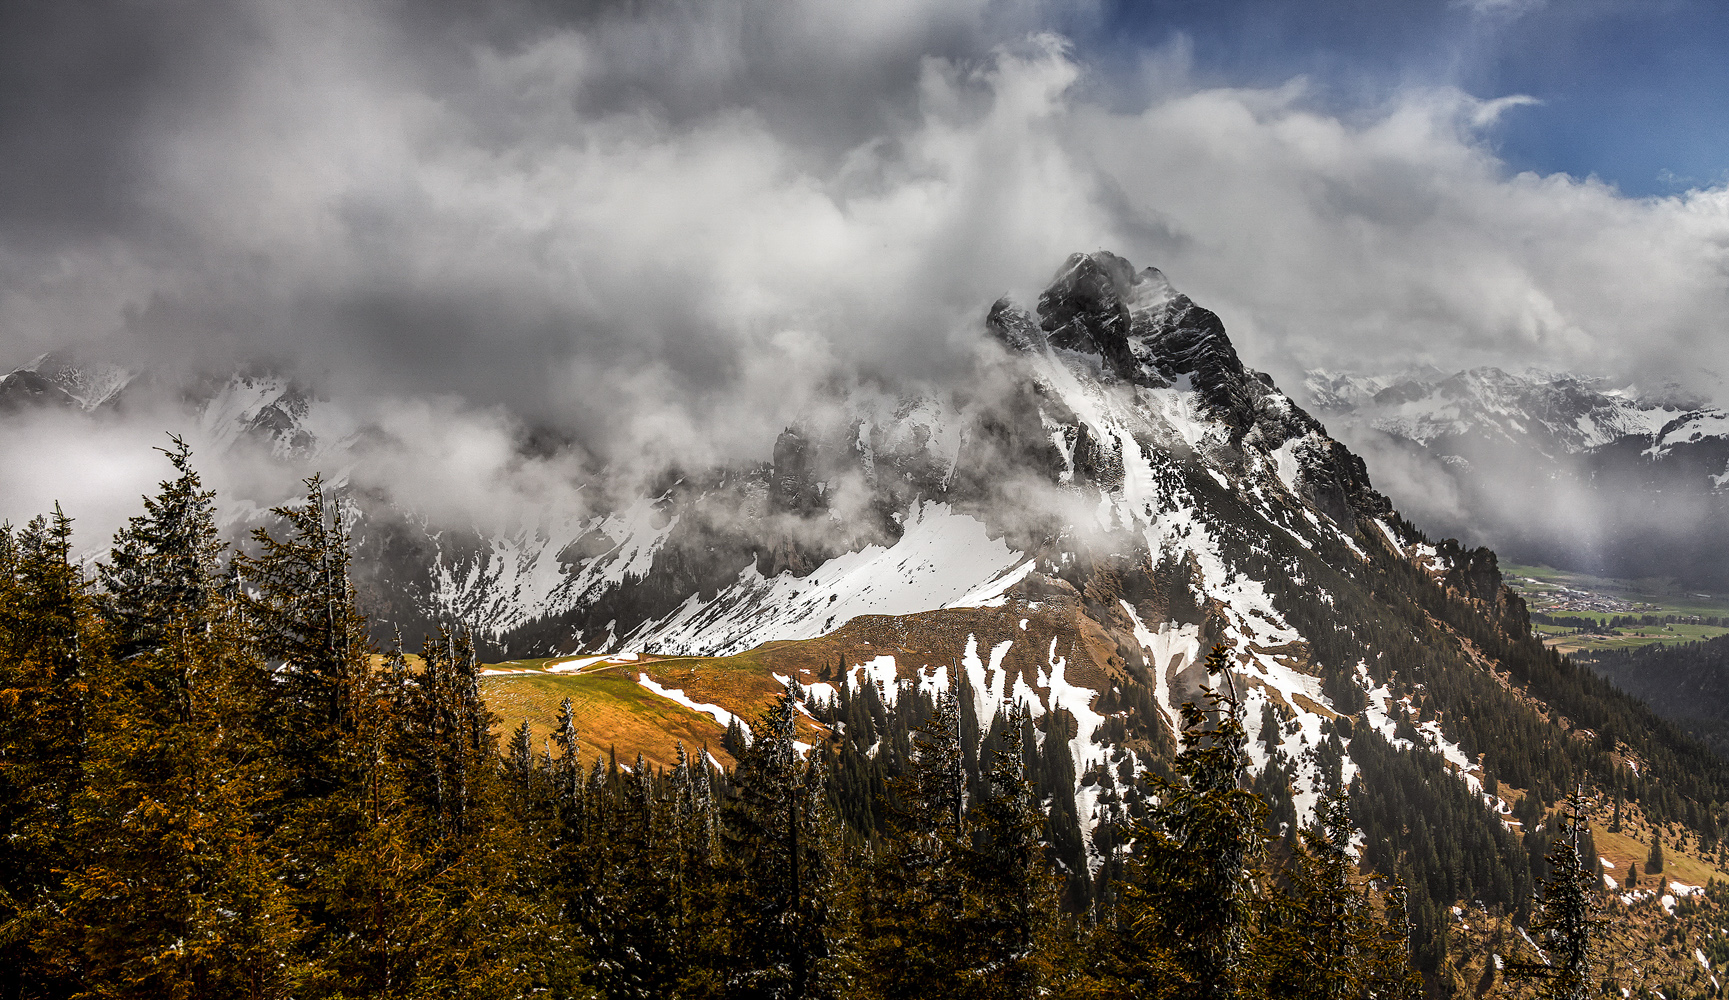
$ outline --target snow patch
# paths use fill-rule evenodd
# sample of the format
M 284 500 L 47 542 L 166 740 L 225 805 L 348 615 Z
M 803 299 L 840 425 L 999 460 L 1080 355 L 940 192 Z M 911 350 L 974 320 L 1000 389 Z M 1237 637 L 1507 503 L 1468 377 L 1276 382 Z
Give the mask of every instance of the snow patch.
M 736 720 L 748 739 L 750 735 L 749 725 L 727 710 L 716 705 L 705 703 L 699 703 L 690 698 L 681 690 L 666 688 L 654 681 L 645 673 L 638 673 L 638 683 L 648 691 L 699 713 L 711 716 L 723 727 L 728 727 Z

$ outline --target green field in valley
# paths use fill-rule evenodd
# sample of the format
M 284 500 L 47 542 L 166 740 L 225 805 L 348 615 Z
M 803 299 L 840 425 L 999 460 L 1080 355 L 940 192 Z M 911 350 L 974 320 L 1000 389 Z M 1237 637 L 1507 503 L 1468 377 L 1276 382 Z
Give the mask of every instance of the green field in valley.
M 1618 617 L 1673 616 L 1729 619 L 1729 595 L 1700 593 L 1677 586 L 1672 581 L 1657 579 L 1630 580 L 1598 577 L 1549 567 L 1506 563 L 1500 567 L 1507 585 L 1524 598 L 1531 611 L 1552 616 L 1588 619 L 1605 624 Z M 1534 629 L 1552 645 L 1565 652 L 1639 646 L 1658 642 L 1679 643 L 1709 638 L 1729 633 L 1729 627 L 1692 622 L 1646 625 L 1624 625 L 1615 630 L 1619 635 L 1584 634 L 1564 625 L 1537 624 Z

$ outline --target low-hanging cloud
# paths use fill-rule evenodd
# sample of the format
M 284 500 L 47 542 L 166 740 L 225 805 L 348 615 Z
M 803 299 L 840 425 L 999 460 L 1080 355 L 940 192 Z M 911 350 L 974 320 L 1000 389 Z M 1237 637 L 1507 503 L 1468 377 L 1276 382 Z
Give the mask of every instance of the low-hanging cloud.
M 47 188 L 37 200 L 0 199 L 0 345 L 14 362 L 67 343 L 141 367 L 188 370 L 262 360 L 310 379 L 363 426 L 392 428 L 369 458 L 398 482 L 457 483 L 458 441 L 487 441 L 482 469 L 510 476 L 524 505 L 543 504 L 578 479 L 585 462 L 640 467 L 766 458 L 776 430 L 856 384 L 910 390 L 966 370 L 983 309 L 1004 290 L 1033 295 L 1069 251 L 1109 248 L 1165 270 L 1178 286 L 1221 314 L 1246 361 L 1289 381 L 1303 365 L 1540 364 L 1715 392 L 1729 299 L 1729 191 L 1719 187 L 1658 199 L 1630 199 L 1597 180 L 1506 173 L 1488 137 L 1516 95 L 1469 96 L 1434 80 L 1370 107 L 1328 108 L 1299 79 L 1274 90 L 1200 87 L 1180 43 L 1148 54 L 1136 73 L 1105 72 L 1048 29 L 1055 15 L 1037 3 L 697 3 L 492 6 L 308 3 L 247 5 L 97 33 L 132 58 L 99 60 L 64 19 L 8 32 L 73 50 L 71 65 L 23 61 L 27 72 L 65 77 L 66 103 L 0 133 L 4 181 Z M 532 427 L 574 443 L 569 460 L 510 458 Z M 450 517 L 487 509 L 452 485 Z M 6 430 L 46 441 L 33 423 Z M 107 170 L 66 170 L 95 157 Z

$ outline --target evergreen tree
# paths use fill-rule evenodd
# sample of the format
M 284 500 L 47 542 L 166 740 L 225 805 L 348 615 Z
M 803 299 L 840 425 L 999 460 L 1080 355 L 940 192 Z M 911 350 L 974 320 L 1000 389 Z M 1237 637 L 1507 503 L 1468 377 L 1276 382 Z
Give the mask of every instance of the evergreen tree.
M 961 856 L 965 881 L 965 930 L 968 963 L 954 995 L 1020 1000 L 1042 995 L 1052 976 L 1053 931 L 1058 913 L 1057 886 L 1043 859 L 1044 820 L 1026 773 L 1020 738 L 1027 712 L 1018 702 L 1007 715 L 1001 740 L 988 760 L 983 798 L 974 809 L 974 831 Z
M 1664 858 L 1661 840 L 1661 831 L 1653 828 L 1651 849 L 1648 855 L 1646 869 L 1648 873 L 1657 874 L 1663 870 L 1664 864 Z
M 1173 764 L 1179 780 L 1148 775 L 1160 802 L 1148 820 L 1135 828 L 1139 858 L 1124 894 L 1126 910 L 1116 957 L 1120 978 L 1131 996 L 1225 998 L 1243 995 L 1251 981 L 1243 961 L 1249 938 L 1253 868 L 1264 852 L 1264 804 L 1244 786 L 1249 763 L 1238 699 L 1206 686 L 1207 711 L 1190 702 L 1183 705 L 1183 748 Z M 1223 674 L 1230 685 L 1226 647 L 1216 644 L 1205 662 L 1209 677 Z M 1204 728 L 1211 715 L 1213 728 Z
M 225 549 L 215 524 L 214 491 L 201 489 L 201 480 L 192 468 L 190 447 L 176 434 L 172 449 L 160 449 L 180 475 L 174 480 L 161 482 L 158 496 L 144 498 L 145 513 L 130 519 L 127 526 L 117 533 L 107 562 L 98 568 L 103 591 L 99 604 L 115 632 L 116 654 L 124 658 L 174 642 L 185 643 L 209 627 L 225 577 L 220 560 Z M 182 654 L 181 661 L 190 669 L 191 657 Z M 189 686 L 182 677 L 180 688 Z
M 1413 987 L 1404 912 L 1404 888 L 1397 884 L 1383 896 L 1383 911 L 1377 912 L 1368 883 L 1355 879 L 1349 849 L 1353 828 L 1346 791 L 1339 789 L 1318 804 L 1315 827 L 1301 831 L 1286 883 L 1278 889 L 1259 930 L 1268 980 L 1264 992 L 1267 997 L 1331 1000 L 1410 993 Z
M 715 962 L 710 936 L 705 932 L 716 916 L 717 897 L 716 838 L 716 815 L 709 767 L 702 758 L 691 759 L 680 742 L 675 749 L 675 763 L 666 786 L 671 806 L 666 810 L 671 902 L 670 959 L 684 995 L 699 996 L 712 992 L 715 983 L 709 971 Z
M 76 981 L 78 964 L 55 963 L 38 944 L 55 917 L 66 874 L 71 868 L 73 805 L 85 786 L 92 661 L 100 659 L 106 642 L 85 579 L 70 558 L 71 521 L 56 507 L 52 521 L 36 517 L 21 531 L 0 525 L 0 996 L 63 996 Z
M 1581 851 L 1583 833 L 1588 829 L 1585 806 L 1581 795 L 1571 797 L 1567 826 L 1556 839 L 1548 857 L 1549 877 L 1545 880 L 1539 913 L 1531 926 L 1548 948 L 1539 963 L 1507 963 L 1508 976 L 1537 980 L 1543 985 L 1544 996 L 1556 1000 L 1584 1000 L 1596 986 L 1593 977 L 1594 940 L 1601 921 L 1594 906 L 1600 885 L 1593 865 L 1588 865 Z
M 817 754 L 806 762 L 796 742 L 798 712 L 793 692 L 780 696 L 753 729 L 755 736 L 733 775 L 732 792 L 721 810 L 724 864 L 721 911 L 725 937 L 725 987 L 727 994 L 792 1000 L 832 993 L 829 916 L 835 882 L 833 830 L 827 809 L 824 772 Z
M 273 684 L 262 716 L 289 781 L 288 799 L 325 797 L 357 779 L 369 743 L 359 733 L 371 720 L 363 718 L 371 647 L 349 575 L 350 554 L 342 507 L 328 498 L 320 477 L 308 479 L 304 503 L 277 508 L 272 511 L 288 527 L 288 535 L 280 540 L 261 527 L 252 533 L 258 555 L 239 554 L 235 562 L 248 591 L 240 598 L 258 650 L 273 667 Z
M 262 528 L 253 534 L 258 552 L 235 559 L 248 591 L 241 598 L 250 640 L 272 670 L 258 716 L 277 786 L 258 814 L 271 834 L 268 846 L 306 928 L 296 951 L 317 973 L 301 984 L 303 996 L 457 990 L 471 996 L 514 995 L 546 975 L 547 933 L 519 859 L 535 849 L 507 800 L 512 797 L 492 730 L 495 719 L 480 699 L 478 661 L 468 632 L 446 628 L 423 645 L 423 669 L 411 672 L 398 648 L 374 671 L 367 627 L 351 583 L 345 513 L 314 476 L 303 504 L 274 510 L 289 531 L 280 540 Z
M 564 697 L 561 702 L 551 738 L 553 742 L 559 749 L 559 755 L 553 765 L 554 783 L 560 801 L 574 807 L 578 803 L 582 779 L 578 733 L 575 723 L 574 707 L 570 697 Z
M 963 927 L 965 903 L 964 852 L 966 788 L 960 730 L 961 714 L 956 699 L 945 693 L 935 700 L 933 714 L 910 738 L 905 771 L 890 787 L 895 804 L 889 833 L 871 859 L 874 877 L 861 904 L 864 923 L 860 949 L 865 974 L 882 997 L 918 997 L 934 982 L 960 983 L 970 962 Z
M 639 755 L 630 769 L 609 768 L 603 785 L 592 798 L 599 834 L 586 845 L 593 863 L 581 888 L 579 925 L 590 941 L 594 983 L 608 998 L 648 998 L 670 996 L 683 971 L 673 966 L 675 888 L 672 875 L 675 846 L 668 843 L 665 803 L 656 801 L 650 769 Z
M 102 605 L 118 637 L 116 656 L 101 658 L 94 672 L 86 788 L 75 802 L 74 855 L 61 920 L 45 940 L 80 971 L 85 991 L 106 996 L 288 995 L 303 972 L 293 955 L 299 921 L 251 823 L 268 790 L 254 764 L 262 748 L 254 724 L 266 677 L 261 661 L 250 654 L 232 593 L 225 588 L 211 492 L 202 490 L 184 442 L 177 438 L 168 457 L 178 473 L 116 537 L 110 564 L 102 568 Z
M 1409 916 L 1409 892 L 1403 877 L 1396 877 L 1384 885 L 1381 895 L 1382 909 L 1380 918 L 1376 923 L 1371 943 L 1372 951 L 1368 972 L 1367 994 L 1377 1000 L 1419 1000 L 1423 995 L 1423 982 L 1413 963 L 1413 930 Z
M 539 774 L 522 771 L 522 755 L 500 758 L 493 729 L 498 720 L 480 698 L 478 661 L 470 630 L 443 628 L 423 645 L 424 667 L 408 692 L 375 702 L 402 704 L 388 739 L 391 779 L 397 784 L 397 817 L 378 824 L 363 816 L 364 838 L 337 858 L 332 868 L 346 875 L 334 897 L 347 910 L 343 922 L 370 929 L 350 936 L 354 946 L 339 949 L 340 959 L 362 969 L 391 954 L 399 968 L 393 980 L 420 990 L 456 990 L 472 996 L 513 996 L 546 974 L 542 957 L 552 946 L 543 930 L 547 919 L 535 899 L 537 876 L 522 862 L 535 851 L 524 824 L 545 796 Z M 389 907 L 374 909 L 369 902 L 381 889 L 411 901 L 411 920 L 399 928 L 388 925 Z M 377 873 L 383 859 L 396 859 L 406 877 L 383 879 Z

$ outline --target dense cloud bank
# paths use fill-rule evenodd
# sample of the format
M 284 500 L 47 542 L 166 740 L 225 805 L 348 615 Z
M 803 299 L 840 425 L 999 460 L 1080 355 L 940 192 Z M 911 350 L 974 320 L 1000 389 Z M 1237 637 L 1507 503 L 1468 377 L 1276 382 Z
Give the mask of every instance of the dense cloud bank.
M 1221 314 L 1245 359 L 1291 385 L 1303 365 L 1542 364 L 1715 393 L 1729 347 L 1729 191 L 1719 187 L 1661 199 L 1629 199 L 1595 180 L 1506 174 L 1488 141 L 1496 116 L 1519 98 L 1480 99 L 1441 85 L 1408 88 L 1374 107 L 1327 108 L 1297 79 L 1278 89 L 1200 88 L 1181 38 L 1107 73 L 1051 30 L 1055 14 L 1035 3 L 773 3 L 766 0 L 564 5 L 359 4 L 355 3 L 126 6 L 99 20 L 71 5 L 15 5 L 0 26 L 8 105 L 25 109 L 0 130 L 0 366 L 66 345 L 135 366 L 180 372 L 261 361 L 317 384 L 363 428 L 397 425 L 370 454 L 464 516 L 489 506 L 455 484 L 485 480 L 449 442 L 485 441 L 480 469 L 508 469 L 510 497 L 566 496 L 580 464 L 656 466 L 766 457 L 776 429 L 859 384 L 893 394 L 964 371 L 985 307 L 1004 291 L 1035 292 L 1069 251 L 1105 248 L 1162 268 L 1179 287 Z M 77 463 L 49 461 L 70 438 L 15 424 L 0 441 L 7 468 L 55 469 L 0 488 L 0 514 L 16 518 L 49 495 L 97 499 L 138 462 L 113 460 L 134 429 L 68 430 L 86 450 Z M 566 442 L 580 461 L 522 447 L 529 440 Z

